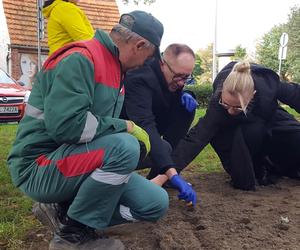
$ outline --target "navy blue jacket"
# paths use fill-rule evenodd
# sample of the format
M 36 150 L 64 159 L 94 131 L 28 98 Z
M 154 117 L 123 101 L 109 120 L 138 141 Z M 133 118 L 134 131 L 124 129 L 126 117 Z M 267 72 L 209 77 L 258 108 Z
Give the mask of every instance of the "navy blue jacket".
M 121 116 L 124 119 L 128 119 L 134 121 L 137 125 L 141 127 L 149 134 L 151 145 L 151 150 L 150 155 L 153 161 L 157 166 L 160 169 L 174 166 L 174 164 L 169 151 L 164 145 L 161 138 L 167 130 L 170 123 L 170 115 L 175 112 L 174 110 L 180 101 L 182 90 L 179 90 L 175 92 L 170 92 L 167 87 L 167 83 L 161 70 L 159 61 L 155 59 L 150 59 L 143 66 L 137 69 L 127 72 L 124 82 L 125 90 L 125 99 Z

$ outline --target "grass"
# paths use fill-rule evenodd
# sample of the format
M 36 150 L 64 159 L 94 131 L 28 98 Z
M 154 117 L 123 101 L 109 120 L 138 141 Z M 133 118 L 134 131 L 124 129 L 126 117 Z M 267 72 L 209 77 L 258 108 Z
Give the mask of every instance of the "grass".
M 0 249 L 22 249 L 22 241 L 30 229 L 38 225 L 38 224 L 33 218 L 31 214 L 32 201 L 24 195 L 16 188 L 12 184 L 6 161 L 7 157 L 15 136 L 17 125 L 15 124 L 0 124 L 0 140 L 1 144 L 0 151 L 0 218 Z
M 24 249 L 24 241 L 27 233 L 33 230 L 35 231 L 40 225 L 33 217 L 31 213 L 32 204 L 32 200 L 28 198 L 12 185 L 6 161 L 10 149 L 14 140 L 17 127 L 17 124 L 0 124 L 0 141 L 1 145 L 0 150 L 0 223 L 0 249 Z M 223 171 L 218 157 L 210 145 L 208 145 L 196 158 L 191 164 L 190 168 L 195 172 L 208 172 Z M 195 120 L 193 124 L 195 124 L 199 118 L 205 114 L 205 109 L 199 109 L 197 111 Z M 294 114 L 296 118 L 300 120 L 300 115 L 290 108 L 285 107 L 290 113 Z
M 298 113 L 297 112 L 297 111 L 293 109 L 286 105 L 282 105 L 282 107 L 295 117 L 299 122 L 300 120 L 300 114 Z
M 222 171 L 220 160 L 215 152 L 212 148 L 210 144 L 203 149 L 203 150 L 193 161 L 190 165 L 191 168 L 196 172 L 215 172 Z M 195 119 L 194 120 L 192 124 L 192 126 L 196 124 L 199 119 L 205 115 L 206 109 L 202 108 L 199 108 L 196 113 Z

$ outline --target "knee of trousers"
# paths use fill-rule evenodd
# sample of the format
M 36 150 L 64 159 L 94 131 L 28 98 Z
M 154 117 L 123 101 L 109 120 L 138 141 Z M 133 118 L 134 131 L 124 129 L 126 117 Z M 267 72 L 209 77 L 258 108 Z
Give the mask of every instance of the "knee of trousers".
M 144 219 L 148 221 L 156 221 L 165 215 L 169 207 L 169 197 L 167 192 L 162 188 L 160 188 L 160 191 L 155 193 L 155 200 L 151 200 L 153 201 L 148 203 L 151 205 L 148 207 L 147 211 L 144 211 L 145 216 Z
M 115 143 L 114 149 L 110 154 L 107 164 L 110 164 L 110 161 L 113 161 L 113 165 L 114 164 L 117 158 L 121 165 L 122 163 L 122 168 L 125 169 L 130 172 L 135 170 L 137 166 L 140 155 L 140 146 L 137 139 L 129 134 L 127 133 L 118 133 L 120 134 L 116 134 L 115 138 L 111 138 L 114 140 L 114 145 Z M 113 157 L 110 156 L 113 155 Z
M 157 215 L 157 219 L 158 219 L 165 215 L 169 207 L 169 198 L 168 194 L 165 190 L 165 188 L 164 190 L 162 187 L 161 192 L 159 196 L 159 203 Z

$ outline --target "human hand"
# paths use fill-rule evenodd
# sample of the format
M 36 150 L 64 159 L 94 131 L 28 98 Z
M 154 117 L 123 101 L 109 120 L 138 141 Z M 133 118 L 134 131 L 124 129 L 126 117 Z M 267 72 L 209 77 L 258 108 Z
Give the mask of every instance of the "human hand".
M 181 102 L 182 104 L 188 112 L 193 112 L 199 105 L 197 101 L 193 98 L 193 96 L 188 93 L 184 92 L 183 93 L 181 97 Z
M 164 174 L 160 175 L 162 174 L 160 174 L 150 180 L 152 182 L 160 186 L 162 186 L 168 181 L 168 177 Z
M 135 137 L 137 138 L 137 140 L 143 143 L 144 143 L 146 150 L 146 155 L 148 154 L 151 148 L 149 137 L 149 136 L 146 131 L 134 123 L 135 122 L 129 121 L 131 123 L 131 127 L 132 128 L 128 129 L 128 133 L 129 133 Z
M 190 203 L 194 206 L 195 206 L 197 198 L 196 196 L 196 192 L 195 192 L 190 184 L 185 181 L 182 177 L 177 174 L 176 174 L 172 176 L 170 180 L 171 184 L 177 188 L 180 193 L 179 192 L 178 198 L 182 200 L 185 200 L 189 205 Z

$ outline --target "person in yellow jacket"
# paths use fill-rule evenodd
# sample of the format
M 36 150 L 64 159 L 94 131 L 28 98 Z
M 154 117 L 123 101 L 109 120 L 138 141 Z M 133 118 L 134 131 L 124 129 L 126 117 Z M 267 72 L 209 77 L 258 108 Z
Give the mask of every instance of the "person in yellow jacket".
M 77 5 L 80 0 L 46 0 L 43 6 L 43 14 L 48 20 L 47 28 L 48 36 L 49 56 L 58 49 L 62 47 L 66 44 L 72 42 L 82 40 L 87 40 L 93 38 L 95 32 L 91 24 L 88 19 L 84 13 Z

